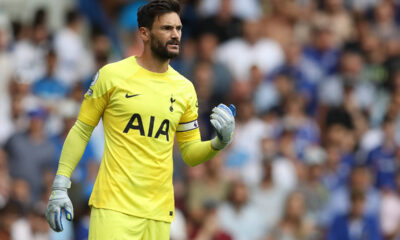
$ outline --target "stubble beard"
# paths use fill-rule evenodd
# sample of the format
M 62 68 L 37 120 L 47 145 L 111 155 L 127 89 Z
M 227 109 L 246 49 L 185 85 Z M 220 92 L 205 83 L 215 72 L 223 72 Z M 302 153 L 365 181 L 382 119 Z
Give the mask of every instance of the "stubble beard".
M 178 43 L 179 45 L 179 41 L 177 40 L 171 40 L 167 42 L 164 44 L 156 37 L 152 34 L 151 35 L 150 45 L 153 55 L 160 59 L 164 61 L 177 57 L 179 54 L 179 50 L 178 53 L 168 51 L 167 46 L 168 48 L 168 44 L 174 43 Z

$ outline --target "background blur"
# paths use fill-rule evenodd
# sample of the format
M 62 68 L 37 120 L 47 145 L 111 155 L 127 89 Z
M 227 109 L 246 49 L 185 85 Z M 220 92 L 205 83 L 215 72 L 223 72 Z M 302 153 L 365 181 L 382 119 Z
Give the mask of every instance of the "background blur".
M 171 231 L 171 239 L 238 240 L 357 239 L 400 239 L 400 49 L 400 0 L 182 0 L 182 20 L 184 24 L 181 56 L 170 64 L 194 83 L 199 101 L 199 118 L 203 140 L 214 136 L 209 121 L 210 110 L 218 103 L 234 103 L 237 108 L 236 128 L 232 145 L 211 161 L 193 168 L 184 165 L 177 148 L 174 155 L 174 181 L 177 213 Z M 145 1 L 119 0 L 0 0 L 0 240 L 87 239 L 90 210 L 87 204 L 102 156 L 103 142 L 102 123 L 96 128 L 83 157 L 72 177 L 73 185 L 69 192 L 75 208 L 74 223 L 64 222 L 64 233 L 52 232 L 43 216 L 64 140 L 75 120 L 83 97 L 95 72 L 107 63 L 141 53 L 142 45 L 137 36 L 136 11 Z

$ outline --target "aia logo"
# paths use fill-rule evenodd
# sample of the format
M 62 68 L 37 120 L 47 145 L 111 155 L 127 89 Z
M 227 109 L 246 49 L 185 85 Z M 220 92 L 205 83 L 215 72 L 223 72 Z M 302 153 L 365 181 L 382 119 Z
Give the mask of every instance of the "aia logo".
M 150 121 L 148 126 L 143 125 L 142 117 L 139 113 L 134 113 L 128 122 L 126 126 L 123 131 L 125 133 L 129 133 L 130 130 L 136 131 L 140 131 L 139 132 L 141 136 L 153 137 L 157 139 L 162 135 L 164 135 L 166 140 L 169 141 L 169 127 L 170 123 L 168 119 L 165 119 L 160 122 L 162 123 L 156 124 L 159 126 L 155 126 L 156 120 L 155 116 L 150 116 Z M 145 129 L 147 129 L 147 133 L 146 135 Z M 154 134 L 155 131 L 155 136 Z

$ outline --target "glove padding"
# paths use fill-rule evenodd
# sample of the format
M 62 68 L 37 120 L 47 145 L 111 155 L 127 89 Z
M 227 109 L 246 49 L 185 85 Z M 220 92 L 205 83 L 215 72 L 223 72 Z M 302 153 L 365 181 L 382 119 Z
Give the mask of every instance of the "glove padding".
M 70 188 L 71 182 L 67 177 L 60 175 L 56 175 L 53 185 L 53 190 L 50 196 L 46 211 L 46 218 L 50 226 L 54 231 L 59 232 L 63 231 L 62 218 L 63 209 L 66 215 L 66 220 L 72 221 L 73 217 L 73 206 L 71 201 L 67 193 L 67 189 Z
M 223 104 L 219 104 L 218 106 L 213 108 L 210 121 L 217 134 L 217 137 L 213 139 L 211 143 L 213 148 L 217 150 L 220 150 L 224 148 L 231 142 L 233 133 L 235 126 L 235 120 L 234 118 L 236 114 L 236 110 L 235 106 L 231 104 L 229 108 Z

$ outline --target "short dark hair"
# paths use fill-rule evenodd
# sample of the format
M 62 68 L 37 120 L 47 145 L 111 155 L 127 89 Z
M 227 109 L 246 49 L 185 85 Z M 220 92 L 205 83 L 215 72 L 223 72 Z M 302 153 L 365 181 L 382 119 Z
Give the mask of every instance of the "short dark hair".
M 145 27 L 151 29 L 155 18 L 162 15 L 166 13 L 174 12 L 178 14 L 179 15 L 181 9 L 179 3 L 175 0 L 153 0 L 148 3 L 147 4 L 142 6 L 137 13 L 138 28 L 139 27 Z
M 68 26 L 69 25 L 77 21 L 81 16 L 77 9 L 71 9 L 67 11 L 65 15 L 65 22 Z

